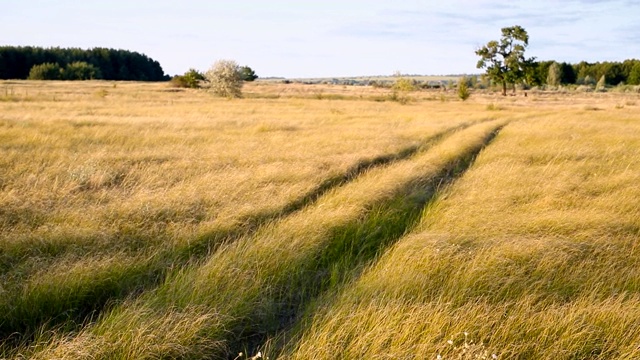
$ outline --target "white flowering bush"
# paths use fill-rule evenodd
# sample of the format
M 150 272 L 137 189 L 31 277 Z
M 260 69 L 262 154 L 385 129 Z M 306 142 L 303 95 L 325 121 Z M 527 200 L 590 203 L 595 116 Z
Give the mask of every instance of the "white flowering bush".
M 243 83 L 242 75 L 240 66 L 234 60 L 218 60 L 205 74 L 209 89 L 216 95 L 224 97 L 241 97 L 241 91 Z

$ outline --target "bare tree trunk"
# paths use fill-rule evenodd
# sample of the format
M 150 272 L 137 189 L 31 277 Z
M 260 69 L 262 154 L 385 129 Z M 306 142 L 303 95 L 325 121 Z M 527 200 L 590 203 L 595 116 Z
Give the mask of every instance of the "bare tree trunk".
M 502 83 L 503 87 L 502 85 L 502 95 L 505 96 L 506 96 L 507 89 L 507 85 L 506 81 L 503 80 Z

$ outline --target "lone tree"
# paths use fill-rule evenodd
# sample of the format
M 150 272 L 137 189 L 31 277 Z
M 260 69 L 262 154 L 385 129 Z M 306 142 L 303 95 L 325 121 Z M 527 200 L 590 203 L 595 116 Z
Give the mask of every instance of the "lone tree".
M 241 97 L 241 90 L 243 83 L 242 73 L 239 65 L 234 60 L 219 60 L 205 73 L 205 77 L 209 84 L 210 89 L 218 96 L 227 97 Z
M 502 95 L 506 97 L 507 83 L 513 84 L 525 78 L 527 67 L 532 63 L 534 59 L 525 59 L 524 54 L 525 50 L 528 45 L 528 35 L 525 29 L 517 25 L 512 27 L 501 28 L 502 38 L 498 41 L 493 40 L 474 52 L 481 57 L 477 64 L 477 69 L 486 68 L 486 74 L 491 80 L 502 83 Z

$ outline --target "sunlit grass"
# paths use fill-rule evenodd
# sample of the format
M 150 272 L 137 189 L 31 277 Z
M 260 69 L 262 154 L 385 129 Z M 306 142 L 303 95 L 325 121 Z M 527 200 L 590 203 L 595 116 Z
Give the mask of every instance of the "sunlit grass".
M 300 99 L 224 101 L 198 91 L 168 92 L 164 85 L 127 83 L 87 82 L 80 83 L 12 82 L 7 85 L 16 101 L 2 103 L 0 122 L 0 264 L 2 283 L 0 328 L 3 335 L 35 331 L 38 324 L 80 321 L 111 301 L 154 286 L 173 268 L 202 258 L 225 242 L 255 228 L 260 224 L 299 207 L 354 173 L 355 169 L 416 150 L 432 137 L 461 125 L 485 119 L 485 115 L 451 117 L 447 114 L 431 115 L 423 109 L 357 102 L 330 103 Z
M 638 286 L 636 243 L 640 234 L 638 198 L 638 121 L 633 94 L 537 94 L 505 98 L 476 93 L 463 104 L 446 92 L 412 92 L 408 104 L 376 100 L 389 96 L 380 89 L 255 83 L 247 86 L 245 99 L 218 99 L 198 90 L 175 91 L 162 84 L 96 82 L 17 82 L 0 82 L 0 344 L 0 357 L 73 358 L 193 358 L 263 353 L 295 358 L 360 358 L 377 356 L 407 358 L 453 358 L 467 354 L 505 358 L 636 358 Z M 463 177 L 452 183 L 498 126 L 508 124 Z
M 215 314 L 211 322 L 200 324 L 192 333 L 205 333 L 208 338 L 225 344 L 238 345 L 255 335 L 277 330 L 286 319 L 281 319 L 292 311 L 291 316 L 295 316 L 298 298 L 317 293 L 316 277 L 323 276 L 325 269 L 319 266 L 318 260 L 332 244 L 335 232 L 365 216 L 370 207 L 398 196 L 404 196 L 405 188 L 436 180 L 440 173 L 449 166 L 455 166 L 457 160 L 479 148 L 500 123 L 492 122 L 475 126 L 454 135 L 414 158 L 372 170 L 348 184 L 329 193 L 314 204 L 273 225 L 264 227 L 253 236 L 242 239 L 218 251 L 202 266 L 183 269 L 155 291 L 135 302 L 125 305 L 98 322 L 94 331 L 91 327 L 86 330 L 92 333 L 113 322 L 122 326 L 108 325 L 119 332 L 103 335 L 109 338 L 117 337 L 114 346 L 128 348 L 139 339 L 130 335 L 138 333 L 136 328 L 128 328 L 126 324 L 132 313 L 138 313 L 140 308 L 151 308 L 171 318 L 173 308 L 183 309 L 194 305 L 206 307 L 208 313 Z M 84 348 L 76 342 L 71 345 L 56 345 L 74 348 Z M 108 358 L 101 354 L 91 355 L 100 358 Z M 80 335 L 77 341 L 83 341 L 85 335 Z M 358 247 L 360 242 L 355 241 L 352 246 Z M 328 266 L 336 260 L 328 259 Z M 161 356 L 157 352 L 148 356 Z M 166 320 L 169 327 L 172 320 Z M 327 255 L 337 257 L 342 254 Z
M 461 351 L 446 341 L 466 331 L 481 347 L 461 358 L 495 355 L 499 358 L 634 358 L 640 355 L 637 345 L 640 337 L 636 324 L 640 316 L 640 281 L 638 241 L 640 236 L 639 181 L 640 122 L 627 118 L 605 115 L 589 119 L 555 117 L 510 123 L 461 180 L 449 188 L 439 201 L 425 212 L 420 230 L 405 237 L 359 280 L 330 296 L 313 310 L 315 319 L 300 325 L 301 340 L 294 342 L 287 358 L 365 358 L 381 354 L 394 358 L 459 358 Z

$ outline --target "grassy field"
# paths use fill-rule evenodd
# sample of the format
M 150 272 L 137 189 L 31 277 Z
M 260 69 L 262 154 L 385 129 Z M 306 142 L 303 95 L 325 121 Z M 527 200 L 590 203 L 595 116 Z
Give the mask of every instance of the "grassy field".
M 201 91 L 172 89 L 165 84 L 98 82 L 38 82 L 0 81 L 0 358 L 77 359 L 237 358 L 247 359 L 259 352 L 271 358 L 372 358 L 631 359 L 640 357 L 640 204 L 640 96 L 636 94 L 533 93 L 528 96 L 506 97 L 478 93 L 461 103 L 453 92 L 425 91 L 409 93 L 406 105 L 393 101 L 389 90 L 346 86 L 258 83 L 245 86 L 245 99 L 219 99 Z

